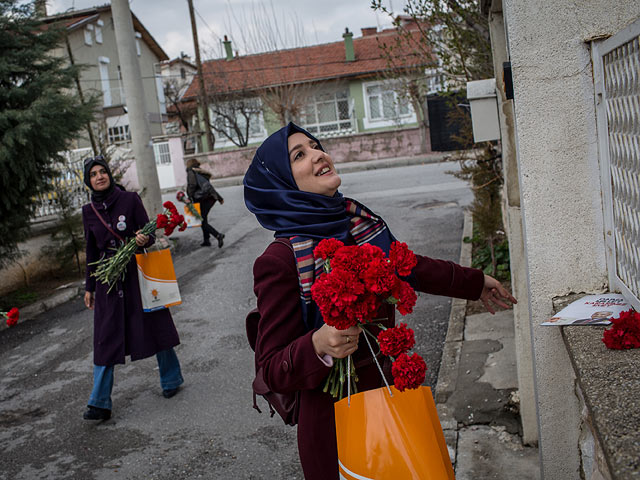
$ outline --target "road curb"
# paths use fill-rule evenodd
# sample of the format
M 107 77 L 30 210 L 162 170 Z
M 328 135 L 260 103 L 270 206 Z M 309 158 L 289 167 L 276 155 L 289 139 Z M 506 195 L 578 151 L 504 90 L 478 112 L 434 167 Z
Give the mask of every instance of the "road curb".
M 452 301 L 450 314 L 441 363 L 435 390 L 435 402 L 438 404 L 444 404 L 456 388 L 461 347 L 464 336 L 464 323 L 467 300 L 454 298 Z M 460 259 L 459 264 L 466 267 L 471 267 L 471 253 L 472 247 L 471 243 L 465 243 L 464 239 L 472 236 L 473 224 L 472 216 L 470 212 L 464 211 L 464 222 L 461 243 Z
M 74 285 L 64 288 L 60 288 L 53 294 L 45 298 L 39 300 L 34 303 L 30 304 L 19 309 L 20 311 L 19 324 L 21 324 L 32 319 L 45 312 L 71 300 L 81 295 L 83 291 L 83 285 L 74 284 Z M 0 331 L 9 328 L 4 322 L 0 324 Z

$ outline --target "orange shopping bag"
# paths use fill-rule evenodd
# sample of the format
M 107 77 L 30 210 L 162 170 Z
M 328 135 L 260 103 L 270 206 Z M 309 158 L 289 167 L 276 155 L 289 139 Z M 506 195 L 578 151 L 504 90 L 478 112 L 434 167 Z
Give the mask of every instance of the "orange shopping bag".
M 169 249 L 164 249 L 140 254 L 136 254 L 136 258 L 139 284 L 143 307 L 143 311 L 147 312 L 170 307 L 182 303 L 171 255 Z
M 199 218 L 193 214 L 191 210 L 189 209 L 188 205 L 184 205 L 184 217 L 187 224 L 187 228 L 193 228 L 201 226 L 201 217 Z M 201 215 L 200 203 L 192 203 L 192 205 L 199 215 Z
M 400 392 L 392 386 L 393 397 L 385 387 L 351 395 L 349 405 L 346 397 L 335 404 L 335 413 L 340 479 L 351 480 L 454 480 L 454 473 L 430 388 L 424 387 Z

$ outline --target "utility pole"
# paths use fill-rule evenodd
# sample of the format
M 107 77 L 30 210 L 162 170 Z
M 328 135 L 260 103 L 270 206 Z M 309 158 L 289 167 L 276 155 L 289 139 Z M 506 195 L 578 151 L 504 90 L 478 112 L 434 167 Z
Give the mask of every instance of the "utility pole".
M 201 61 L 195 16 L 193 4 L 193 0 L 187 0 L 189 9 L 191 24 L 194 46 L 196 63 L 199 80 L 199 102 L 198 117 L 200 126 L 204 125 L 206 137 L 202 140 L 203 151 L 209 151 L 213 149 L 214 143 L 214 139 L 211 130 L 211 125 L 207 98 L 203 72 Z
M 137 56 L 132 18 L 128 0 L 111 0 L 111 6 L 119 60 L 121 68 L 126 99 L 133 150 L 136 161 L 136 169 L 144 206 L 150 218 L 154 218 L 162 209 L 162 201 L 150 130 L 144 98 L 141 71 Z

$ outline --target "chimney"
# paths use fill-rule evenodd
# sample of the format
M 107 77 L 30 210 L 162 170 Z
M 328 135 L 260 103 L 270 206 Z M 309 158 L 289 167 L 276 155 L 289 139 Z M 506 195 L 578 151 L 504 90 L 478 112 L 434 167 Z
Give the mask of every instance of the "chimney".
M 228 39 L 227 35 L 224 35 L 224 40 L 223 42 L 225 50 L 226 56 L 226 60 L 228 61 L 233 60 L 233 53 L 231 43 Z
M 35 3 L 35 12 L 37 17 L 39 18 L 43 18 L 47 17 L 46 4 L 46 0 L 36 0 Z
M 345 33 L 341 36 L 343 36 L 345 45 L 345 49 L 346 61 L 349 62 L 355 61 L 355 58 L 353 42 L 353 33 L 349 31 L 347 26 L 345 29 Z
M 364 27 L 366 28 L 361 28 L 362 35 L 363 37 L 375 35 L 377 32 L 377 27 Z

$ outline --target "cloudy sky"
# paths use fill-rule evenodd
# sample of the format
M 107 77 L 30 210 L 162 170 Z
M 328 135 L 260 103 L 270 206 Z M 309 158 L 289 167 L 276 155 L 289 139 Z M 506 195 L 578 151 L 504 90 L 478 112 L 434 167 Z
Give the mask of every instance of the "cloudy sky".
M 193 0 L 201 49 L 202 58 L 222 57 L 221 40 L 225 34 L 232 40 L 233 49 L 242 54 L 274 49 L 340 41 L 346 26 L 357 36 L 361 35 L 360 29 L 364 27 L 389 27 L 391 22 L 387 15 L 371 10 L 371 0 Z M 194 57 L 187 0 L 129 0 L 131 9 L 172 59 L 184 52 Z M 77 10 L 105 4 L 107 0 L 47 0 L 47 14 L 63 12 L 73 8 Z M 403 0 L 385 0 L 385 6 L 401 9 Z

